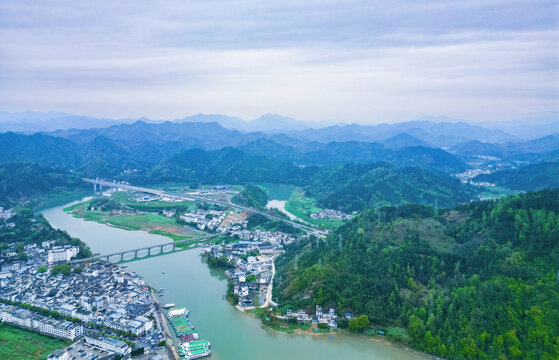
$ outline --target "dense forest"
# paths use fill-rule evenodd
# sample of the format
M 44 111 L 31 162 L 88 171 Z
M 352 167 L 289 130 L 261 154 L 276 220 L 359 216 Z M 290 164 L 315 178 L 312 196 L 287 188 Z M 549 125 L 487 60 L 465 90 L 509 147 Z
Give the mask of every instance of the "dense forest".
M 311 178 L 305 189 L 310 196 L 317 198 L 318 204 L 324 207 L 349 211 L 408 203 L 415 203 L 435 205 L 435 201 L 440 207 L 449 207 L 472 199 L 476 192 L 472 187 L 461 183 L 457 180 L 441 173 L 427 171 L 417 168 L 396 168 L 385 163 L 377 163 L 369 165 L 348 164 L 342 166 L 323 168 Z
M 258 209 L 262 209 L 266 206 L 268 199 L 266 192 L 256 185 L 248 184 L 243 189 L 240 193 L 236 195 L 232 198 L 232 202 L 240 205 L 247 206 Z
M 499 201 L 472 202 L 452 209 L 435 211 L 431 206 L 414 205 L 366 211 L 349 223 L 330 234 L 326 241 L 311 240 L 289 246 L 286 253 L 276 261 L 277 273 L 274 282 L 274 296 L 278 296 L 283 309 L 311 308 L 315 305 L 333 306 L 341 313 L 348 311 L 369 317 L 373 328 L 388 329 L 388 336 L 395 340 L 408 341 L 417 348 L 449 359 L 558 359 L 559 354 L 559 192 L 547 190 L 504 198 Z M 406 334 L 393 330 L 399 328 L 407 329 Z
M 6 207 L 10 207 L 16 202 L 26 201 L 34 197 L 53 191 L 67 190 L 79 188 L 87 186 L 76 175 L 60 170 L 49 169 L 33 164 L 5 164 L 0 166 L 0 206 Z
M 191 183 L 214 184 L 218 183 L 235 184 L 242 184 L 248 182 L 270 182 L 294 184 L 302 184 L 311 175 L 315 173 L 317 169 L 312 167 L 301 168 L 288 161 L 280 161 L 264 156 L 248 154 L 238 149 L 229 147 L 218 150 L 212 151 L 206 151 L 199 149 L 186 150 L 177 154 L 156 166 L 146 176 L 130 177 L 130 181 L 134 181 L 142 183 L 157 183 L 169 181 L 179 181 Z

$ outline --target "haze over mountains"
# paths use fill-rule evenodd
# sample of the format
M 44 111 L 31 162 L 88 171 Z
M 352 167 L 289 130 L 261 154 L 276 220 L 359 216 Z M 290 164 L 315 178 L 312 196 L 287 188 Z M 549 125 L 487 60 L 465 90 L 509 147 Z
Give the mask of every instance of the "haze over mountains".
M 432 141 L 436 144 L 455 144 L 468 140 L 477 140 L 485 142 L 504 142 L 520 139 L 532 139 L 559 132 L 559 119 L 552 117 L 531 121 L 516 121 L 476 123 L 439 116 L 429 116 L 410 121 L 391 124 L 367 125 L 338 123 L 333 125 L 325 123 L 307 122 L 276 114 L 265 114 L 253 120 L 245 120 L 237 117 L 219 114 L 198 114 L 169 121 L 175 123 L 217 123 L 227 129 L 245 132 L 287 133 L 293 137 L 321 141 L 346 141 L 350 140 L 367 141 L 385 140 L 391 137 L 405 133 L 427 142 Z M 50 132 L 58 130 L 104 128 L 115 125 L 129 124 L 139 121 L 147 123 L 164 123 L 170 120 L 150 119 L 143 117 L 134 119 L 130 118 L 120 119 L 99 118 L 52 111 L 48 112 L 38 112 L 30 111 L 13 113 L 0 111 L 0 132 L 12 131 L 25 133 Z
M 557 162 L 559 158 L 559 133 L 553 133 L 555 125 L 540 127 L 538 131 L 526 131 L 530 135 L 541 134 L 545 136 L 533 138 L 516 136 L 497 128 L 489 128 L 461 121 L 453 122 L 446 118 L 436 117 L 434 121 L 423 119 L 401 123 L 373 125 L 341 124 L 322 127 L 279 115 L 267 114 L 250 121 L 218 114 L 199 114 L 171 121 L 158 121 L 146 119 L 101 119 L 56 112 L 42 113 L 36 112 L 14 113 L 0 112 L 0 132 L 10 127 L 17 131 L 0 134 L 0 163 L 33 163 L 49 168 L 56 168 L 74 172 L 82 176 L 114 177 L 139 182 L 170 181 L 209 181 L 212 177 L 205 174 L 207 164 L 215 164 L 212 173 L 215 181 L 226 182 L 226 178 L 215 174 L 234 174 L 232 180 L 241 182 L 262 181 L 279 177 L 304 186 L 311 180 L 321 182 L 313 177 L 320 167 L 332 168 L 349 164 L 373 165 L 372 169 L 389 166 L 399 169 L 414 168 L 428 172 L 421 175 L 426 184 L 437 182 L 442 186 L 448 182 L 434 173 L 453 175 L 471 171 L 471 178 L 483 172 L 475 181 L 496 183 L 519 190 L 530 190 L 530 170 L 523 170 L 524 166 Z M 537 189 L 557 185 L 553 180 L 557 166 L 546 165 L 546 176 L 537 180 Z M 381 184 L 371 175 L 356 172 L 353 176 L 355 184 L 346 186 L 364 186 L 368 183 Z M 402 177 L 411 176 L 411 171 L 387 170 Z M 523 181 L 512 181 L 519 170 Z M 471 194 L 470 190 L 454 190 L 458 193 Z M 374 176 L 388 176 L 380 171 L 376 171 Z M 297 171 L 298 167 L 309 168 L 304 172 Z M 350 172 L 358 168 L 348 168 Z

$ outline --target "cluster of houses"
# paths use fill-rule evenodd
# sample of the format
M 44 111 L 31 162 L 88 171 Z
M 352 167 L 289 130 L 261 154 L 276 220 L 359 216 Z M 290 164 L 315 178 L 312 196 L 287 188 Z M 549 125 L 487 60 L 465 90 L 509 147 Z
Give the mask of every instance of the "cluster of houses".
M 4 228 L 11 229 L 15 227 L 15 223 L 13 222 L 7 222 L 14 214 L 14 213 L 13 209 L 6 209 L 2 207 L 0 207 L 0 219 L 4 223 L 0 224 L 0 228 Z
M 226 193 L 231 191 L 233 186 L 229 185 L 217 185 L 207 189 L 200 189 L 193 192 L 195 194 L 204 195 L 208 195 Z
M 67 261 L 68 254 L 77 253 L 75 248 L 70 246 L 54 247 L 48 241 L 39 246 L 34 244 L 26 245 L 24 249 L 28 257 L 26 261 L 9 262 L 9 258 L 3 258 L 0 298 L 4 303 L 17 304 L 25 304 L 64 315 L 66 319 L 73 318 L 73 322 L 64 321 L 37 314 L 13 305 L 2 305 L 0 316 L 3 321 L 51 335 L 72 340 L 84 333 L 84 325 L 92 329 L 100 329 L 117 334 L 127 333 L 148 344 L 155 344 L 163 338 L 162 334 L 154 329 L 153 314 L 155 309 L 149 293 L 149 288 L 141 277 L 122 268 L 106 262 L 98 262 L 86 263 L 74 268 L 69 275 L 53 274 L 51 265 Z M 125 348 L 118 351 L 129 351 Z
M 237 237 L 243 241 L 260 242 L 267 242 L 273 244 L 289 244 L 306 236 L 304 235 L 295 236 L 277 231 L 266 231 L 258 229 L 250 230 L 245 229 L 243 230 L 235 230 L 229 231 L 229 235 Z
M 225 273 L 232 278 L 234 284 L 233 289 L 233 293 L 239 297 L 238 304 L 242 307 L 249 307 L 254 306 L 254 298 L 263 296 L 271 285 L 273 268 L 273 259 L 284 251 L 281 244 L 274 244 L 258 242 L 239 241 L 235 243 L 219 245 L 210 245 L 203 248 L 201 253 L 220 258 L 225 257 L 230 262 L 234 264 L 234 268 Z
M 299 322 L 310 322 L 314 325 L 325 324 L 331 329 L 336 329 L 337 325 L 336 318 L 337 320 L 337 315 L 334 309 L 330 308 L 328 312 L 323 312 L 322 307 L 317 305 L 315 309 L 315 314 L 311 316 L 303 310 L 299 309 L 296 313 L 288 309 L 285 316 L 278 318 L 291 319 L 295 319 Z
M 195 225 L 198 229 L 203 230 L 215 231 L 223 234 L 227 234 L 243 241 L 260 242 L 266 242 L 274 244 L 288 244 L 300 239 L 307 235 L 292 235 L 276 231 L 266 231 L 258 229 L 251 230 L 247 229 L 247 220 L 248 214 L 232 211 L 228 213 L 218 210 L 206 210 L 198 209 L 193 211 L 182 214 L 180 218 L 184 221 Z
M 2 207 L 0 207 L 0 219 L 7 220 L 12 217 L 13 213 L 13 209 L 5 209 Z
M 220 225 L 226 217 L 226 213 L 224 211 L 214 210 L 210 210 L 196 209 L 196 210 L 182 214 L 180 217 L 184 222 L 195 224 L 198 229 L 203 230 L 208 230 L 212 231 L 217 230 Z
M 351 219 L 350 215 L 349 215 L 338 210 L 328 209 L 324 209 L 320 211 L 319 212 L 313 213 L 309 216 L 314 219 L 336 219 L 349 220 Z

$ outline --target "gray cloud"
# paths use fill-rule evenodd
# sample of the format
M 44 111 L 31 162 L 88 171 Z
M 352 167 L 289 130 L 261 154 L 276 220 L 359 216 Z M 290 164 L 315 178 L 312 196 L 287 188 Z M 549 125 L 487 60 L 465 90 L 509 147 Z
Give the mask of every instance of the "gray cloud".
M 0 107 L 6 110 L 55 110 L 113 117 L 146 116 L 157 118 L 172 118 L 199 112 L 219 112 L 250 118 L 266 112 L 274 112 L 310 120 L 342 119 L 346 121 L 373 122 L 402 120 L 433 114 L 480 120 L 496 120 L 535 117 L 559 110 L 558 46 L 557 5 L 551 1 L 402 1 L 386 3 L 378 1 L 214 1 L 109 1 L 79 2 L 66 0 L 33 2 L 4 0 L 0 5 Z

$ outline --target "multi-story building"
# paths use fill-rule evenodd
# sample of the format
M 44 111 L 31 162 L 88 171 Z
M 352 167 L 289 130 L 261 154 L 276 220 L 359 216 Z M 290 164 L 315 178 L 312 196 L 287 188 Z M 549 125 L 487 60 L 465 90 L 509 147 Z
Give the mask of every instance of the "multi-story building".
M 37 331 L 44 334 L 55 337 L 72 340 L 75 339 L 83 334 L 83 326 L 79 324 L 75 324 L 67 321 L 53 319 L 40 315 L 34 313 L 28 310 L 19 308 L 15 306 L 3 305 L 0 311 L 0 321 L 21 327 Z
M 47 257 L 48 264 L 52 264 L 57 262 L 66 261 L 70 261 L 71 258 L 75 256 L 79 253 L 79 247 L 75 246 L 65 245 L 67 246 L 63 246 L 55 247 L 51 250 L 48 251 L 48 259 Z
M 97 334 L 91 334 L 84 337 L 86 343 L 96 346 L 102 349 L 122 355 L 131 354 L 131 347 L 124 342 L 119 340 L 107 337 L 103 337 Z

